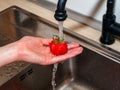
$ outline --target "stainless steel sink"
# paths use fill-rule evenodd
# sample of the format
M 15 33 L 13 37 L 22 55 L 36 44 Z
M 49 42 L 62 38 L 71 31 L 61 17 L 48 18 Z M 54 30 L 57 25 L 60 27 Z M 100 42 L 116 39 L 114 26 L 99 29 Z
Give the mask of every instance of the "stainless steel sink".
M 84 49 L 83 53 L 65 62 L 61 63 L 59 63 L 58 68 L 56 75 L 56 90 L 120 90 L 120 53 L 109 48 L 107 46 L 101 45 L 89 39 L 79 35 L 65 28 L 64 31 L 66 39 L 66 40 L 80 43 L 83 47 Z M 2 46 L 9 43 L 17 40 L 26 35 L 38 36 L 39 37 L 51 38 L 53 35 L 58 33 L 57 25 L 43 18 L 39 17 L 20 8 L 15 6 L 13 6 L 1 12 L 0 17 L 0 26 L 1 30 L 0 35 L 4 38 L 0 39 L 0 45 Z M 26 68 L 0 87 L 0 90 L 52 90 L 51 82 L 52 78 L 52 73 L 53 65 L 45 66 L 38 65 L 34 64 L 31 64 Z M 7 31 L 6 27 L 4 26 L 8 25 L 9 29 L 9 31 Z

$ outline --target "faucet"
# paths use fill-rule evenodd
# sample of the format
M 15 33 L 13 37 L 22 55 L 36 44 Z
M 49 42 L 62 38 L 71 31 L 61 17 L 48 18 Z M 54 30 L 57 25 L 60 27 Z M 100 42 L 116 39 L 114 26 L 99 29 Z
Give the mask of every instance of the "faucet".
M 55 15 L 54 16 L 57 21 L 63 21 L 67 18 L 67 14 L 65 8 L 67 0 L 59 0 L 57 6 L 57 10 L 55 11 Z
M 115 17 L 114 12 L 115 0 L 108 0 L 107 3 L 107 7 L 106 14 L 103 15 L 102 28 L 102 34 L 100 38 L 101 43 L 109 45 L 114 43 L 115 39 L 115 36 L 120 36 L 120 24 L 116 22 L 116 15 Z

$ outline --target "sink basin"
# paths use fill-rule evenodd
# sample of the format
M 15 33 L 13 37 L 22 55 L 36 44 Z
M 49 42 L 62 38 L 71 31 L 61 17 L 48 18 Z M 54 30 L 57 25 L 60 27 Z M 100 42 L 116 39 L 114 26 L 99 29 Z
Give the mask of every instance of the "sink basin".
M 58 64 L 58 69 L 56 73 L 56 79 L 55 77 L 56 85 L 56 90 L 120 90 L 120 53 L 109 48 L 107 46 L 101 45 L 91 40 L 69 30 L 65 28 L 64 27 L 64 31 L 66 39 L 66 40 L 80 43 L 83 47 L 84 49 L 83 53 L 77 56 L 72 58 L 65 62 L 61 63 Z M 23 37 L 24 36 L 28 35 L 40 37 L 51 38 L 53 35 L 58 33 L 58 30 L 57 25 L 43 18 L 39 17 L 20 8 L 15 6 L 13 6 L 5 10 L 0 13 L 0 26 L 1 30 L 0 34 L 2 38 L 0 38 L 1 46 L 5 45 L 9 43 L 17 40 Z M 0 90 L 52 90 L 51 82 L 52 78 L 52 73 L 53 65 L 45 66 L 38 65 L 34 64 L 31 64 L 19 73 L 14 77 L 9 80 L 1 86 L 0 85 Z M 5 26 L 7 25 L 8 27 Z

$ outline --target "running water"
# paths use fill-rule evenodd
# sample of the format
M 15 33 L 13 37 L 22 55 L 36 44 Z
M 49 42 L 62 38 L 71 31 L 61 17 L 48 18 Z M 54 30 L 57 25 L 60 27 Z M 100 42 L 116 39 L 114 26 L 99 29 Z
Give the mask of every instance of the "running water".
M 55 75 L 57 71 L 58 65 L 58 63 L 57 63 L 55 64 L 54 65 L 52 75 L 52 89 L 55 90 L 56 83 L 55 80 Z
M 55 76 L 57 71 L 58 65 L 58 63 L 56 63 L 56 65 L 55 63 L 53 67 L 52 78 L 52 89 L 55 90 L 56 83 L 55 80 Z M 59 26 L 59 36 L 61 40 L 63 37 L 63 22 L 61 21 L 58 22 L 59 24 L 58 28 Z
M 64 35 L 63 34 L 63 21 L 60 21 L 58 22 L 59 24 L 58 28 L 59 26 L 59 35 L 60 39 L 62 39 Z

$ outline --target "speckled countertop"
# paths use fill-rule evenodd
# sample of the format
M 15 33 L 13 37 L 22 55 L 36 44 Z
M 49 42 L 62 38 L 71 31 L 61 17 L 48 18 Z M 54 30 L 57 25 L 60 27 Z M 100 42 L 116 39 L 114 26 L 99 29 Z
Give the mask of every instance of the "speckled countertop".
M 10 64 L 9 64 L 0 68 L 0 87 L 2 85 L 10 79 L 16 75 L 21 71 L 26 68 L 26 67 L 30 65 L 29 63 L 23 62 L 15 62 Z
M 54 18 L 53 12 L 50 11 L 46 9 L 36 5 L 26 0 L 0 0 L 0 11 L 1 11 L 11 6 L 17 6 L 22 8 L 34 14 L 43 18 L 45 18 L 50 21 L 54 23 L 58 23 L 57 22 Z M 70 19 L 67 19 L 65 22 L 64 27 L 69 29 L 73 31 L 90 39 L 99 43 L 100 43 L 99 40 L 99 38 L 101 34 L 101 32 L 92 28 L 88 26 L 83 25 Z M 0 85 L 1 85 L 10 79 L 22 70 L 29 65 L 29 63 L 21 62 L 17 62 L 10 64 L 0 68 Z M 107 46 L 115 50 L 120 51 L 120 46 L 119 48 L 120 41 L 118 40 L 116 40 L 115 44 Z

